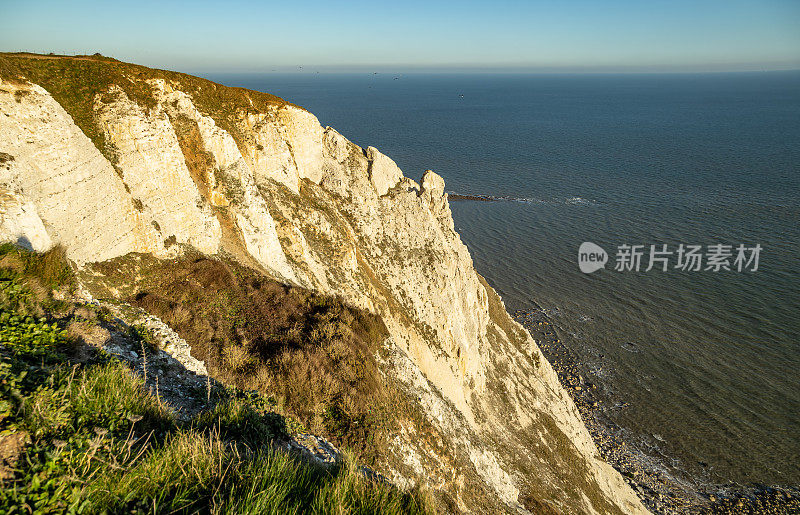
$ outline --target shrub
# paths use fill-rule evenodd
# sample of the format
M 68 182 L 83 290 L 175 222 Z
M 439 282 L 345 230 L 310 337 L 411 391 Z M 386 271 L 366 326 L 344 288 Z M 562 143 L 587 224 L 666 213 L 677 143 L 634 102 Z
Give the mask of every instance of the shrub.
M 151 258 L 136 259 L 122 258 L 94 266 L 106 283 L 117 291 L 126 291 L 125 298 L 131 303 L 159 317 L 179 333 L 191 345 L 193 356 L 204 361 L 216 380 L 243 389 L 258 388 L 262 394 L 274 397 L 307 428 L 332 440 L 335 444 L 353 449 L 361 459 L 369 461 L 376 456 L 391 427 L 391 409 L 396 395 L 381 377 L 375 357 L 387 333 L 379 317 L 346 305 L 340 299 L 281 284 L 235 263 L 196 256 L 162 261 Z M 131 274 L 141 278 L 133 288 L 125 283 Z
M 56 246 L 43 253 L 33 252 L 10 243 L 0 244 L 0 268 L 4 269 L 3 275 L 7 277 L 9 273 L 22 275 L 37 280 L 39 284 L 51 290 L 63 287 L 73 288 L 76 284 L 74 271 L 67 257 L 64 248 L 60 246 Z
M 193 427 L 199 431 L 210 431 L 224 439 L 234 441 L 253 449 L 270 443 L 275 437 L 286 437 L 286 425 L 283 418 L 276 414 L 268 411 L 259 411 L 256 406 L 245 400 L 233 398 L 218 404 L 212 410 L 203 412 L 194 420 Z
M 157 350 L 157 343 L 150 331 L 144 324 L 136 324 L 134 325 L 128 326 L 127 331 L 129 338 L 138 343 L 143 352 L 147 354 L 151 354 Z
M 232 345 L 222 349 L 223 359 L 226 366 L 234 373 L 247 373 L 257 362 L 244 345 Z
M 66 344 L 66 331 L 59 328 L 57 323 L 47 323 L 47 319 L 43 317 L 38 319 L 31 316 L 18 315 L 11 311 L 2 310 L 0 314 L 0 344 L 14 354 L 23 354 L 33 357 L 43 356 L 49 353 L 53 353 L 57 344 Z

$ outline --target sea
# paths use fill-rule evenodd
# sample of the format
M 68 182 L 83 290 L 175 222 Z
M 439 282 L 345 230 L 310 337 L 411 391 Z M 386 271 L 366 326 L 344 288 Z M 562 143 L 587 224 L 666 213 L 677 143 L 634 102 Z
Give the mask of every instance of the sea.
M 396 161 L 405 175 L 418 180 L 428 168 L 444 177 L 448 192 L 489 197 L 495 201 L 451 201 L 455 226 L 472 255 L 475 267 L 501 295 L 509 311 L 543 309 L 565 345 L 596 378 L 607 401 L 606 415 L 622 429 L 634 446 L 701 482 L 722 485 L 799 486 L 800 478 L 800 71 L 689 74 L 319 73 L 304 71 L 295 73 L 205 74 L 216 82 L 273 93 L 305 108 L 360 146 L 374 146 Z M 606 254 L 605 266 L 589 274 L 579 268 L 579 247 L 591 241 Z

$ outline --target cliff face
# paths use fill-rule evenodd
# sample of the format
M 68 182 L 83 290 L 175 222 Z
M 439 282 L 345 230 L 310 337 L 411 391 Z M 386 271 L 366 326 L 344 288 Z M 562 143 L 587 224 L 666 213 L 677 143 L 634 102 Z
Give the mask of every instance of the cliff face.
M 58 241 L 79 265 L 137 252 L 172 257 L 186 244 L 206 254 L 226 253 L 284 282 L 339 296 L 352 305 L 380 314 L 390 333 L 380 357 L 383 368 L 415 401 L 419 417 L 403 419 L 378 469 L 402 486 L 422 482 L 449 499 L 456 510 L 495 511 L 634 513 L 646 511 L 619 474 L 601 460 L 574 406 L 529 334 L 510 318 L 496 292 L 475 272 L 469 253 L 455 232 L 442 178 L 429 170 L 418 183 L 404 176 L 393 161 L 374 148 L 362 149 L 303 109 L 259 93 L 227 88 L 196 78 L 99 59 L 62 59 L 7 55 L 0 58 L 0 232 L 3 240 L 15 240 L 41 250 Z

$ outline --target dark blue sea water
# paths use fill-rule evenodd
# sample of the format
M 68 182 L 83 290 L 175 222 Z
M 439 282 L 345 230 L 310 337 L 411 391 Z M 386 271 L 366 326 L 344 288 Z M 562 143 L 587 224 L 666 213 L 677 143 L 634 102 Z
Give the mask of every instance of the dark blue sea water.
M 222 83 L 271 92 L 303 106 L 356 143 L 377 146 L 414 179 L 429 167 L 445 177 L 449 191 L 516 198 L 520 201 L 451 203 L 456 225 L 473 256 L 476 267 L 501 294 L 510 310 L 543 306 L 556 323 L 567 346 L 602 379 L 602 387 L 611 400 L 630 403 L 626 409 L 608 409 L 608 415 L 650 452 L 664 455 L 695 476 L 717 483 L 800 485 L 800 155 L 800 72 L 725 74 L 613 75 L 354 75 L 307 74 L 209 77 Z M 757 272 L 668 271 L 616 272 L 612 267 L 618 244 L 667 244 L 672 251 L 680 244 L 759 244 L 763 247 Z M 611 254 L 608 267 L 588 276 L 579 271 L 576 249 L 584 241 L 596 242 Z

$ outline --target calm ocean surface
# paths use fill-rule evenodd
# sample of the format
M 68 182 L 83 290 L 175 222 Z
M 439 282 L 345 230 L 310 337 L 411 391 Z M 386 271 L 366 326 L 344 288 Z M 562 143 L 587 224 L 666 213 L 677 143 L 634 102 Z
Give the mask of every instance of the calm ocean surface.
M 600 378 L 611 407 L 606 411 L 641 447 L 706 482 L 800 486 L 800 78 L 798 71 L 765 73 L 638 75 L 425 75 L 319 74 L 217 75 L 208 77 L 224 84 L 271 92 L 306 108 L 354 142 L 379 148 L 415 180 L 429 167 L 445 177 L 448 191 L 518 198 L 512 202 L 451 202 L 457 229 L 473 255 L 476 268 L 501 293 L 509 310 L 544 307 L 568 346 Z M 763 247 L 758 272 L 613 271 L 618 244 L 666 244 L 674 251 L 679 244 L 759 244 Z M 584 240 L 597 243 L 610 254 L 607 268 L 586 276 L 577 267 L 577 249 Z

